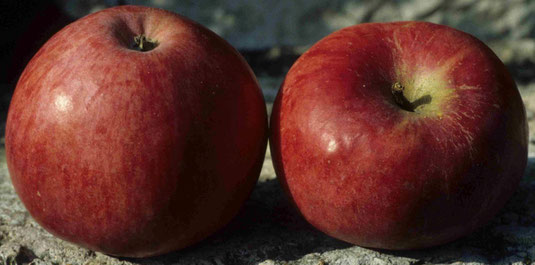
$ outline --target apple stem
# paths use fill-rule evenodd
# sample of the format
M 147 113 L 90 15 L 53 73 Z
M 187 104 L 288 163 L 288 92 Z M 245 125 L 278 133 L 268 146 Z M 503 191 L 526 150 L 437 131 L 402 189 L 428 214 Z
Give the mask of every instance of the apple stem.
M 397 105 L 401 107 L 403 109 L 410 112 L 414 112 L 414 108 L 413 104 L 409 101 L 407 99 L 404 95 L 403 92 L 405 88 L 399 82 L 395 82 L 392 86 L 391 90 L 395 101 Z
M 155 48 L 158 44 L 157 42 L 151 39 L 146 37 L 145 35 L 141 34 L 142 35 L 135 36 L 134 39 L 134 43 L 133 48 L 136 50 L 146 52 L 144 51 L 149 51 Z

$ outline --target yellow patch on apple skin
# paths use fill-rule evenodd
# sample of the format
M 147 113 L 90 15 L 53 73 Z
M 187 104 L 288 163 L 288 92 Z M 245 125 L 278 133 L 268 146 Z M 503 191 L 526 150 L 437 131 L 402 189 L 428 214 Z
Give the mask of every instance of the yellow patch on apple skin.
M 447 105 L 449 101 L 459 96 L 455 93 L 456 88 L 452 87 L 452 83 L 448 76 L 452 70 L 466 55 L 470 51 L 464 50 L 442 61 L 437 62 L 438 67 L 432 68 L 425 68 L 425 66 L 411 66 L 407 65 L 402 62 L 397 66 L 395 71 L 397 82 L 401 83 L 404 87 L 403 95 L 414 105 L 414 112 L 407 112 L 407 114 L 415 117 L 433 117 L 442 119 L 446 110 L 447 112 Z M 470 87 L 469 89 L 477 89 Z M 417 67 L 415 70 L 413 67 Z

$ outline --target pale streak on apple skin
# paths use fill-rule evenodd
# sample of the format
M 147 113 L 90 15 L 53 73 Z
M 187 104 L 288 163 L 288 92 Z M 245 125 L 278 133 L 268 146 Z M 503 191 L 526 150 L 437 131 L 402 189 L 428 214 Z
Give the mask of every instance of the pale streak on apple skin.
M 466 128 L 459 122 L 461 114 L 453 113 L 449 117 L 449 124 L 453 124 L 456 128 L 460 129 L 465 139 L 450 138 L 446 138 L 446 142 L 454 147 L 457 152 L 467 149 L 464 147 L 468 147 L 469 154 L 471 157 L 475 150 L 473 150 L 473 144 L 472 144 L 474 137 L 470 131 Z M 449 128 L 445 127 L 441 127 L 446 133 Z M 462 116 L 466 116 L 466 114 L 462 114 Z
M 466 85 L 462 85 L 457 88 L 459 90 L 476 90 L 480 89 L 479 87 Z
M 393 35 L 392 35 L 393 37 L 393 41 L 392 39 L 388 39 L 389 42 L 393 42 L 394 46 L 395 44 L 396 49 L 398 52 L 398 54 L 401 54 L 403 51 L 403 49 L 397 36 L 398 31 L 395 31 Z

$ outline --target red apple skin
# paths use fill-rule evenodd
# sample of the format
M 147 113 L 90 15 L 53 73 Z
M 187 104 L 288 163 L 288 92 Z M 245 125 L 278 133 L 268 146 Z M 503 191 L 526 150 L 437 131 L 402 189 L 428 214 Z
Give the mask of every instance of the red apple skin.
M 488 222 L 502 207 L 517 187 L 523 175 L 527 158 L 527 130 L 525 110 L 515 83 L 503 64 L 489 48 L 472 36 L 449 27 L 423 22 L 397 22 L 364 24 L 346 28 L 329 35 L 309 49 L 290 69 L 275 101 L 271 118 L 271 143 L 273 162 L 281 184 L 306 220 L 328 235 L 361 246 L 393 250 L 426 248 L 452 241 L 469 233 Z M 429 95 L 419 112 L 409 112 L 398 107 L 390 89 L 397 81 L 406 87 L 407 93 Z
M 262 94 L 252 71 L 237 51 L 211 31 L 183 17 L 163 10 L 136 6 L 122 6 L 101 11 L 74 22 L 52 37 L 28 64 L 17 85 L 9 110 L 6 132 L 6 152 L 8 168 L 15 188 L 22 201 L 35 220 L 54 235 L 93 250 L 120 256 L 139 257 L 153 256 L 186 247 L 207 237 L 228 223 L 249 196 L 259 175 L 267 142 L 267 116 Z M 141 52 L 128 48 L 137 34 L 144 34 L 160 43 L 152 51 Z

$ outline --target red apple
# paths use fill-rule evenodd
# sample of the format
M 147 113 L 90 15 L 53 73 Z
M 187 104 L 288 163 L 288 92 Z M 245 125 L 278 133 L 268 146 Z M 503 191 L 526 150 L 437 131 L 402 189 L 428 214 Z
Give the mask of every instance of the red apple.
M 275 102 L 271 119 L 273 163 L 281 183 L 306 220 L 320 230 L 336 238 L 362 246 L 387 249 L 417 249 L 446 243 L 469 233 L 482 226 L 497 213 L 514 191 L 523 175 L 527 157 L 527 129 L 525 111 L 516 85 L 503 64 L 489 48 L 472 36 L 449 27 L 423 22 L 397 22 L 364 24 L 346 28 L 327 36 L 299 58 L 288 73 Z
M 49 40 L 28 64 L 17 85 L 9 110 L 6 132 L 6 152 L 9 171 L 17 193 L 34 219 L 54 235 L 91 249 L 119 256 L 141 257 L 156 255 L 186 247 L 205 238 L 229 222 L 249 195 L 258 177 L 263 161 L 267 138 L 267 117 L 262 95 L 253 73 L 238 52 L 216 34 L 181 16 L 159 9 L 131 6 L 121 6 L 92 14 L 67 26 Z

